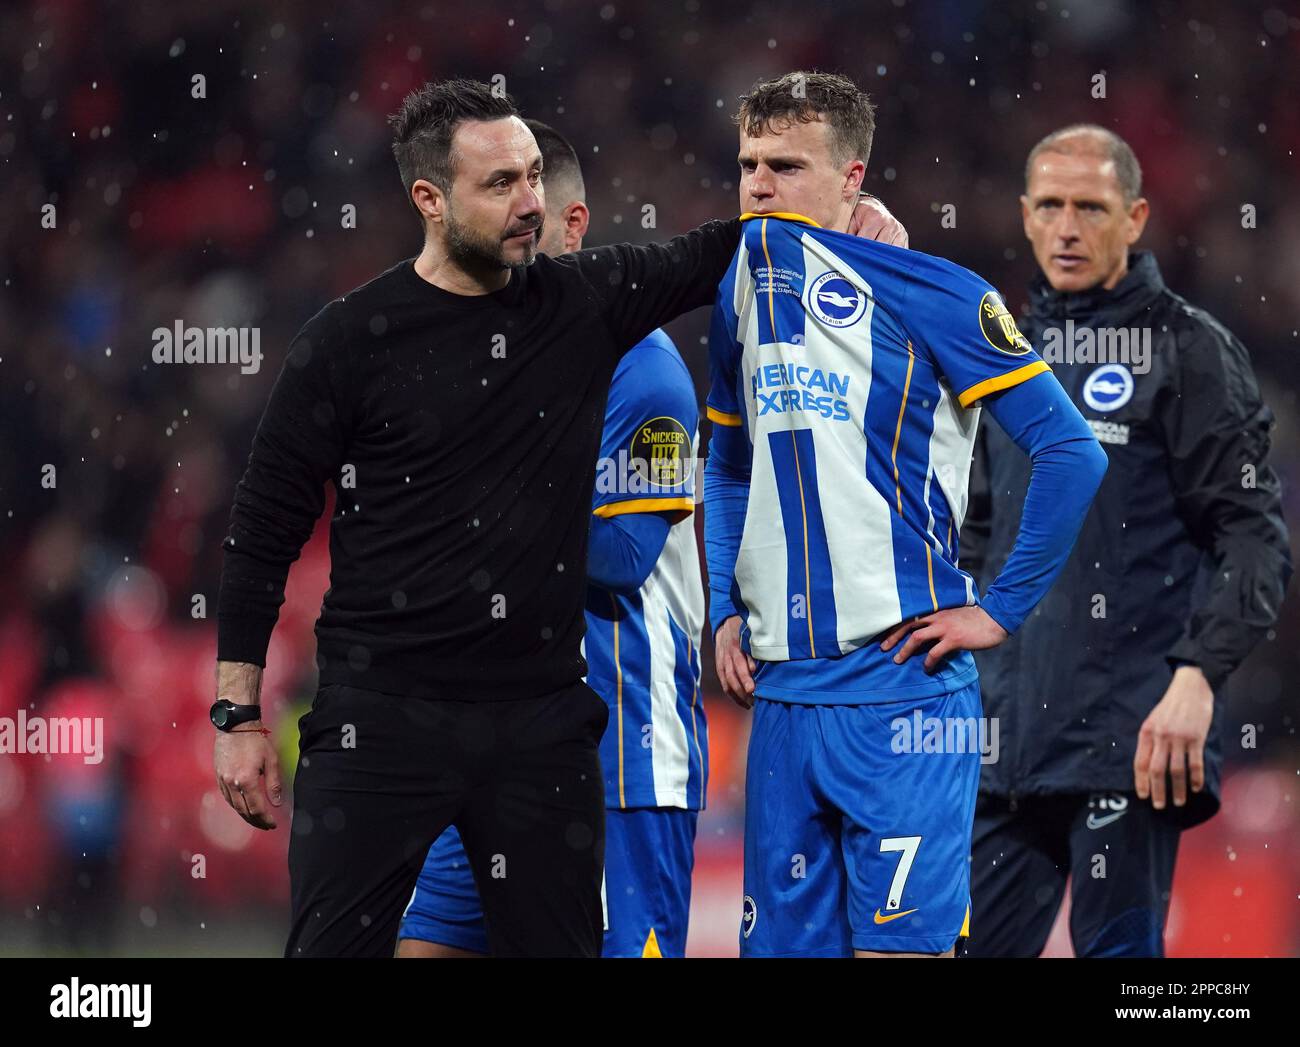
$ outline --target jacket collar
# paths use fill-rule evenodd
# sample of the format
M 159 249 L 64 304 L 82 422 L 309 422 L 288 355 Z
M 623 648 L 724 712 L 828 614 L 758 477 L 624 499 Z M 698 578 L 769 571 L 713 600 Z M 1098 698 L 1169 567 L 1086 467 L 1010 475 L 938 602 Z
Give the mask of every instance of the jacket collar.
M 1095 327 L 1106 326 L 1125 326 L 1127 321 L 1147 310 L 1166 288 L 1153 253 L 1146 251 L 1133 251 L 1128 256 L 1128 272 L 1114 288 L 1108 291 L 1099 287 L 1079 292 L 1063 292 L 1054 290 L 1040 270 L 1030 284 L 1030 314 L 1036 320 L 1043 322 L 1070 319 Z

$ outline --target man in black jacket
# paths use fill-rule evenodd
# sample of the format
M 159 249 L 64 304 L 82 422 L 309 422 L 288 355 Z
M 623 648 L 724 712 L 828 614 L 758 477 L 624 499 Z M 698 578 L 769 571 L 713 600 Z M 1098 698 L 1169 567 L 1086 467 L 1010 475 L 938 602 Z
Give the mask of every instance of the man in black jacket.
M 1179 834 L 1218 810 L 1223 717 L 1215 715 L 1215 693 L 1276 620 L 1292 567 L 1276 476 L 1266 462 L 1272 414 L 1262 402 L 1246 350 L 1222 325 L 1166 288 L 1151 253 L 1131 250 L 1148 219 L 1137 160 L 1124 140 L 1099 126 L 1075 125 L 1050 134 L 1029 153 L 1022 207 L 1025 231 L 1041 270 L 1031 287 L 1031 313 L 1022 330 L 1049 363 L 1109 454 L 1109 470 L 1060 579 L 1014 638 L 977 656 L 987 716 L 998 718 L 1000 759 L 984 767 L 973 840 L 971 956 L 1039 955 L 1072 876 L 1071 936 L 1079 956 L 1160 956 Z M 962 564 L 984 583 L 998 573 L 1014 542 L 1030 466 L 998 429 L 985 427 L 976 450 L 971 505 L 962 537 Z

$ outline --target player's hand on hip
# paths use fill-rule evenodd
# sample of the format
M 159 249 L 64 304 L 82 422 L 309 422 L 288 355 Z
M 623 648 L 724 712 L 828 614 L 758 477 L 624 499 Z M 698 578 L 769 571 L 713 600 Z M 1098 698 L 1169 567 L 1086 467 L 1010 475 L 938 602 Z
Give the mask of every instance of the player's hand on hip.
M 1140 799 L 1150 798 L 1155 809 L 1162 809 L 1167 805 L 1166 774 L 1171 782 L 1174 806 L 1181 807 L 1186 803 L 1189 772 L 1193 792 L 1200 792 L 1204 785 L 1204 747 L 1213 717 L 1213 692 L 1201 669 L 1195 666 L 1180 666 L 1175 672 L 1164 696 L 1148 716 L 1140 728 L 1134 762 L 1135 791 Z
M 726 695 L 743 708 L 752 708 L 754 701 L 754 689 L 753 674 L 757 667 L 754 659 L 741 649 L 740 636 L 741 619 L 738 615 L 726 619 L 719 627 L 715 636 L 715 661 L 720 685 Z
M 278 758 L 269 734 L 262 731 L 260 720 L 230 732 L 218 732 L 215 740 L 214 763 L 218 783 L 225 800 L 249 824 L 264 830 L 274 829 L 277 824 L 269 810 L 282 804 L 282 782 Z
M 909 248 L 909 239 L 906 229 L 879 199 L 869 194 L 864 193 L 859 195 L 859 200 L 850 219 L 848 230 L 849 234 L 875 240 L 903 248 Z
M 940 610 L 900 624 L 888 634 L 881 644 L 881 650 L 887 652 L 894 648 L 900 641 L 904 641 L 892 661 L 901 665 L 925 644 L 934 644 L 927 650 L 924 666 L 926 672 L 934 672 L 946 656 L 959 650 L 980 650 L 997 646 L 1007 638 L 1008 632 L 981 608 L 975 605 Z

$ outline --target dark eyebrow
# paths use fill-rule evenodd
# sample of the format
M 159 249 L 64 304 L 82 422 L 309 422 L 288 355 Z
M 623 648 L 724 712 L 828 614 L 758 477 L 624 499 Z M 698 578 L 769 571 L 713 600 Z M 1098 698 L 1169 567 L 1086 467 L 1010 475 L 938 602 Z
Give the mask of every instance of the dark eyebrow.
M 1073 201 L 1076 207 L 1088 206 L 1095 207 L 1108 211 L 1109 207 L 1102 199 L 1080 198 Z M 1055 205 L 1060 206 L 1065 202 L 1059 195 L 1046 195 L 1034 200 L 1034 206 Z
M 514 179 L 518 174 L 517 170 L 512 167 L 497 168 L 485 177 L 482 184 L 489 185 L 501 178 Z M 539 151 L 528 164 L 527 171 L 544 168 L 544 157 Z

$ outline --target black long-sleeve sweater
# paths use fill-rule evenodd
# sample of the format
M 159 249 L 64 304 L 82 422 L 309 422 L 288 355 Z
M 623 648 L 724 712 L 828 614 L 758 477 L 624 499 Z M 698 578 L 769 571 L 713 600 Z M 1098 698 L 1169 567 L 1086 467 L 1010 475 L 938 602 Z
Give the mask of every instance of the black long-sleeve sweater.
M 462 700 L 514 699 L 543 694 L 575 683 L 587 669 L 579 648 L 584 629 L 585 568 L 590 502 L 608 387 L 620 356 L 656 327 L 712 299 L 739 242 L 739 221 L 709 223 L 659 246 L 616 245 L 553 259 L 542 255 L 495 294 L 459 297 L 422 280 L 409 259 L 322 309 L 295 338 L 257 430 L 247 468 L 236 492 L 218 601 L 218 659 L 263 665 L 289 571 L 324 507 L 326 482 L 336 486 L 336 508 L 330 530 L 331 581 L 316 628 L 321 683 L 343 683 L 390 693 Z

